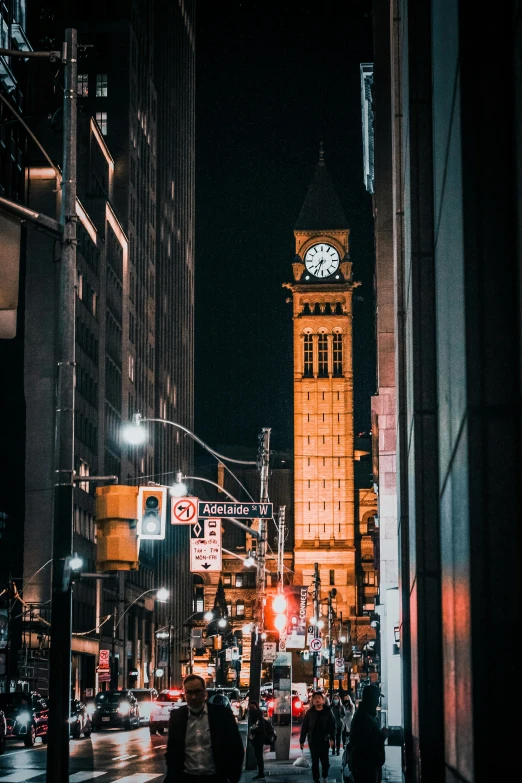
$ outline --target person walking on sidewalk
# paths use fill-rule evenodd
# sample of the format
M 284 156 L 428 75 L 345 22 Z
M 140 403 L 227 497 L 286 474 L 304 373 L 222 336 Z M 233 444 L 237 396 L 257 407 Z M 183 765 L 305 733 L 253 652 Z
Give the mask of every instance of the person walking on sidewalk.
M 340 699 L 339 695 L 335 694 L 332 699 L 331 709 L 335 722 L 335 738 L 334 747 L 332 750 L 332 755 L 339 755 L 340 750 L 341 734 L 343 726 L 345 714 L 345 711 Z
M 258 773 L 252 780 L 260 780 L 264 779 L 264 746 L 270 744 L 270 739 L 273 734 L 273 730 L 269 721 L 264 718 L 260 710 L 258 702 L 253 700 L 249 702 L 248 711 L 248 739 L 252 745 L 254 752 L 258 769 Z
M 336 728 L 335 720 L 330 707 L 326 706 L 324 695 L 321 691 L 315 691 L 312 696 L 312 705 L 305 714 L 300 734 L 300 746 L 302 751 L 307 737 L 312 760 L 312 775 L 314 783 L 320 783 L 319 770 L 319 763 L 321 764 L 322 778 L 322 783 L 328 783 L 329 761 L 329 751 L 330 747 L 334 748 L 334 741 Z
M 343 705 L 345 712 L 342 730 L 342 740 L 343 748 L 347 746 L 351 728 L 351 724 L 355 709 L 355 705 L 348 692 L 343 695 Z
M 238 783 L 241 778 L 244 754 L 243 744 L 237 723 L 230 708 L 206 702 L 207 693 L 204 680 L 197 675 L 188 675 L 184 681 L 184 689 L 186 704 L 170 712 L 167 749 L 166 753 L 167 775 L 163 783 Z
M 381 729 L 379 721 L 376 715 L 380 697 L 379 689 L 373 685 L 369 685 L 364 688 L 361 701 L 352 720 L 348 748 L 348 764 L 354 779 L 355 783 L 381 783 L 382 777 L 382 767 L 385 761 L 385 747 L 386 731 Z

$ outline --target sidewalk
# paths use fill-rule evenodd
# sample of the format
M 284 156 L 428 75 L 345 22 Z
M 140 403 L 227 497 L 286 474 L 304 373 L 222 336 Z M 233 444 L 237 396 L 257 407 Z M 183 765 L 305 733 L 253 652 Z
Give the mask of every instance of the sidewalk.
M 265 751 L 265 776 L 267 780 L 276 783 L 311 783 L 311 772 L 310 768 L 305 769 L 293 766 L 293 762 L 301 755 L 299 744 L 299 733 L 293 733 L 290 748 L 290 759 L 286 761 L 276 761 L 274 752 Z M 401 760 L 400 747 L 386 747 L 386 762 L 383 768 L 382 783 L 402 783 Z M 330 770 L 328 778 L 329 783 L 343 783 L 341 769 L 341 756 L 330 756 Z M 240 783 L 249 783 L 257 773 L 257 770 L 244 770 Z M 305 746 L 305 755 L 310 760 L 307 746 Z

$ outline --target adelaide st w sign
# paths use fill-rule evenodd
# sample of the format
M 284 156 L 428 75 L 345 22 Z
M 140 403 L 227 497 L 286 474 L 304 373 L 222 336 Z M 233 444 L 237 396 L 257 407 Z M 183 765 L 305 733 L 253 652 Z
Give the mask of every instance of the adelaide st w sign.
M 220 517 L 229 517 L 243 519 L 259 519 L 257 518 L 270 519 L 273 515 L 273 503 L 241 503 L 218 501 L 213 501 L 209 502 L 203 501 L 199 501 L 198 508 L 198 517 L 204 519 Z

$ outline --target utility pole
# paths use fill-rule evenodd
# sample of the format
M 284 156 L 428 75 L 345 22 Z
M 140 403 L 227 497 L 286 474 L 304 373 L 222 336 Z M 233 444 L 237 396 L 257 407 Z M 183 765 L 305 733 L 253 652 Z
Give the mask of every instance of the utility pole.
M 249 699 L 259 701 L 260 693 L 262 657 L 262 643 L 261 634 L 264 628 L 264 606 L 266 595 L 266 520 L 259 518 L 257 557 L 257 601 L 255 622 L 251 637 L 250 683 L 249 692 Z M 260 502 L 265 503 L 269 501 L 268 485 L 270 450 L 270 428 L 263 428 L 260 438 L 259 460 L 260 478 Z
M 286 506 L 279 506 L 278 523 L 278 580 L 279 588 L 283 593 L 284 585 L 284 553 L 285 531 L 285 520 Z
M 331 696 L 333 692 L 334 673 L 333 650 L 332 629 L 333 613 L 332 600 L 336 595 L 336 589 L 334 588 L 329 591 L 328 600 L 328 632 L 329 646 L 328 650 L 329 660 L 329 691 Z
M 314 616 L 315 620 L 314 631 L 314 638 L 319 638 L 319 630 L 318 625 L 320 604 L 319 603 L 320 579 L 319 574 L 318 563 L 314 563 L 314 596 L 313 600 L 314 606 Z M 314 691 L 317 690 L 318 684 L 317 672 L 318 656 L 317 650 L 313 652 L 313 679 Z
M 62 242 L 58 306 L 57 310 L 55 448 L 55 468 L 51 637 L 49 680 L 49 738 L 47 756 L 47 779 L 56 783 L 66 783 L 69 779 L 69 726 L 71 687 L 72 593 L 67 561 L 72 555 L 73 533 L 74 440 L 75 382 L 76 218 L 77 97 L 77 30 L 69 28 L 66 32 L 64 51 L 65 73 L 63 123 L 63 169 L 61 213 Z

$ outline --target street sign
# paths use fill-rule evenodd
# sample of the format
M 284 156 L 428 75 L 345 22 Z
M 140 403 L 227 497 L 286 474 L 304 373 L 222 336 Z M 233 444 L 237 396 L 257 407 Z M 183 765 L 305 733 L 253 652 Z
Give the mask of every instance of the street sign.
M 344 658 L 335 658 L 335 674 L 343 674 L 345 670 L 345 663 Z
M 310 642 L 309 646 L 311 651 L 314 652 L 319 652 L 322 648 L 322 640 L 319 638 L 313 638 Z
M 199 506 L 198 517 L 203 518 L 228 517 L 248 519 L 254 519 L 258 518 L 269 519 L 273 517 L 273 503 L 240 503 L 217 501 L 209 502 L 203 501 L 199 501 Z
M 190 549 L 191 551 L 191 572 L 195 573 L 209 571 L 216 571 L 220 572 L 222 568 L 221 523 L 221 519 L 206 519 L 204 523 L 204 538 L 196 537 L 196 532 L 193 525 L 191 532 Z M 197 526 L 201 531 L 201 526 Z
M 272 663 L 275 661 L 277 652 L 277 644 L 274 642 L 264 642 L 263 644 L 262 661 L 265 663 Z
M 189 497 L 177 498 L 173 497 L 171 503 L 171 524 L 191 524 L 197 522 L 197 516 L 198 498 L 194 497 Z
M 99 649 L 99 669 L 110 669 L 110 651 L 107 649 Z
M 313 625 L 309 625 L 307 628 L 306 646 L 310 647 L 310 643 L 314 637 L 315 631 L 315 629 Z

